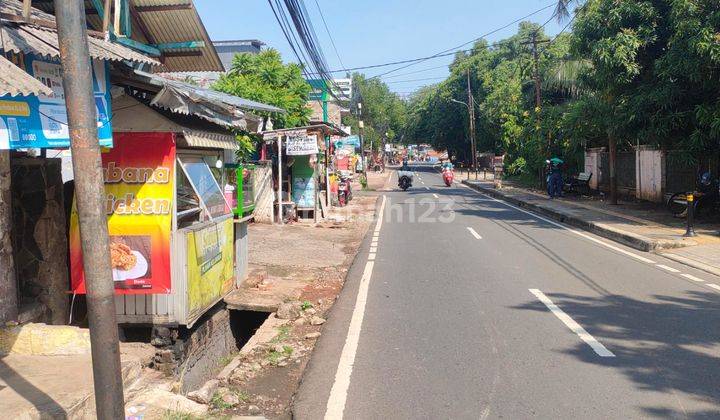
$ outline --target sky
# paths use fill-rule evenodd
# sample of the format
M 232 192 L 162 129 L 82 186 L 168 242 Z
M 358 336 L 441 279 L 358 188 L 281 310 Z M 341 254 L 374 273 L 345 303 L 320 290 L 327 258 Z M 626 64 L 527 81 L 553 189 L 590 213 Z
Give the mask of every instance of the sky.
M 372 65 L 429 56 L 472 40 L 508 24 L 541 8 L 554 4 L 556 0 L 445 0 L 441 1 L 423 0 L 303 0 L 331 70 Z M 285 61 L 297 61 L 266 0 L 195 0 L 195 5 L 212 40 L 257 39 L 280 51 Z M 453 60 L 450 56 L 427 60 L 387 75 L 383 79 L 393 91 L 403 95 L 409 95 L 422 86 L 439 82 L 448 75 L 447 65 Z M 491 43 L 512 35 L 518 30 L 516 24 L 485 38 Z M 554 14 L 554 8 L 550 7 L 525 20 L 543 24 Z M 546 25 L 546 32 L 552 36 L 566 25 L 553 19 Z M 396 65 L 376 69 L 360 70 L 369 77 L 400 67 Z M 318 10 L 319 5 L 338 51 L 336 55 Z M 343 77 L 343 72 L 334 74 Z

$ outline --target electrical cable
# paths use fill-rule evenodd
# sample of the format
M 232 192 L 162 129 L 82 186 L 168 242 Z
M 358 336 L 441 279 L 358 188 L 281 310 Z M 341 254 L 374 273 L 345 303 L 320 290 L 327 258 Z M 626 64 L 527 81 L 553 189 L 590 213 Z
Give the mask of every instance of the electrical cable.
M 324 17 L 324 15 L 318 2 L 318 0 L 314 0 L 323 23 L 329 38 L 332 46 L 341 66 L 344 68 L 345 66 L 341 58 L 333 38 L 329 29 L 326 21 Z
M 327 73 L 336 73 L 370 69 L 384 67 L 401 64 L 420 62 L 435 58 L 438 58 L 453 55 L 458 52 L 469 52 L 474 50 L 472 49 L 459 49 L 466 45 L 477 41 L 502 30 L 525 19 L 556 5 L 553 2 L 553 4 L 546 6 L 516 20 L 502 27 L 498 28 L 479 37 L 455 47 L 445 50 L 433 55 L 398 61 L 382 63 L 378 64 L 348 68 L 344 68 L 335 70 L 328 70 Z M 381 74 L 373 77 L 381 77 L 385 74 Z M 405 68 L 403 67 L 392 71 L 393 72 Z
M 471 43 L 476 42 L 480 40 L 507 28 L 522 21 L 551 7 L 555 6 L 555 3 L 549 5 L 535 11 L 527 15 L 513 21 L 499 28 L 495 29 L 480 36 L 472 40 L 453 48 L 448 49 L 440 52 L 434 55 L 429 57 L 428 59 L 433 58 L 440 56 L 454 50 L 457 50 Z M 397 71 L 411 66 L 417 63 L 411 63 L 383 73 L 372 77 L 374 78 L 378 78 Z M 426 60 L 421 60 L 417 62 L 425 61 Z M 553 16 L 556 14 L 554 12 Z

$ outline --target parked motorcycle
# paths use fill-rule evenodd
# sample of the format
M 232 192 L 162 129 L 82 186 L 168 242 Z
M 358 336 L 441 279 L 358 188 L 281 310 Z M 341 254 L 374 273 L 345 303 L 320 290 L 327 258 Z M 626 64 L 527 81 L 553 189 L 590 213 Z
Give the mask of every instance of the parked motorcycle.
M 445 169 L 444 169 L 442 174 L 443 180 L 446 186 L 449 187 L 452 185 L 454 178 L 454 173 L 451 169 L 447 168 Z
M 717 214 L 720 210 L 720 192 L 719 188 L 720 181 L 711 177 L 710 173 L 706 172 L 699 176 L 697 181 L 698 191 L 694 192 L 695 197 L 694 202 L 695 215 L 699 217 L 708 216 L 712 214 Z M 683 218 L 687 216 L 687 192 L 673 194 L 669 199 L 667 203 L 668 210 L 672 213 L 674 217 Z

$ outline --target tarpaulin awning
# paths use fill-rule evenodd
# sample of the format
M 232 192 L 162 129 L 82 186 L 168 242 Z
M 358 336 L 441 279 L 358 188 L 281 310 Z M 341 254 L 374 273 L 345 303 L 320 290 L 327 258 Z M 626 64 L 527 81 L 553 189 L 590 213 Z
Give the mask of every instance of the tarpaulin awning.
M 15 65 L 4 57 L 0 56 L 0 96 L 9 95 L 14 96 L 19 95 L 23 96 L 36 95 L 52 95 L 53 91 L 48 87 Z
M 180 146 L 199 148 L 225 149 L 228 150 L 239 150 L 239 145 L 233 136 L 203 131 L 191 130 L 184 130 L 182 133 L 182 139 L 178 137 L 178 142 Z

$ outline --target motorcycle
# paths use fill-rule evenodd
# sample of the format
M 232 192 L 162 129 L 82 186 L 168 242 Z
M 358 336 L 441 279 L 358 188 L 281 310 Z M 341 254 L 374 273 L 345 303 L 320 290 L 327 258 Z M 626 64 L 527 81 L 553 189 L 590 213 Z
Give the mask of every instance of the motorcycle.
M 338 185 L 338 202 L 340 207 L 345 206 L 352 198 L 351 182 L 349 176 L 340 175 Z
M 446 186 L 449 187 L 452 185 L 454 178 L 454 173 L 451 169 L 448 168 L 444 169 L 442 174 L 443 180 Z
M 709 216 L 716 214 L 720 211 L 720 180 L 712 178 L 709 171 L 699 175 L 697 181 L 697 191 L 694 192 L 694 205 L 695 215 L 700 218 Z M 674 193 L 667 201 L 668 210 L 672 213 L 674 217 L 683 218 L 687 217 L 687 193 Z
M 413 175 L 412 171 L 399 171 L 398 174 L 399 177 L 398 182 L 398 186 L 404 191 L 405 191 L 412 186 L 412 183 Z

